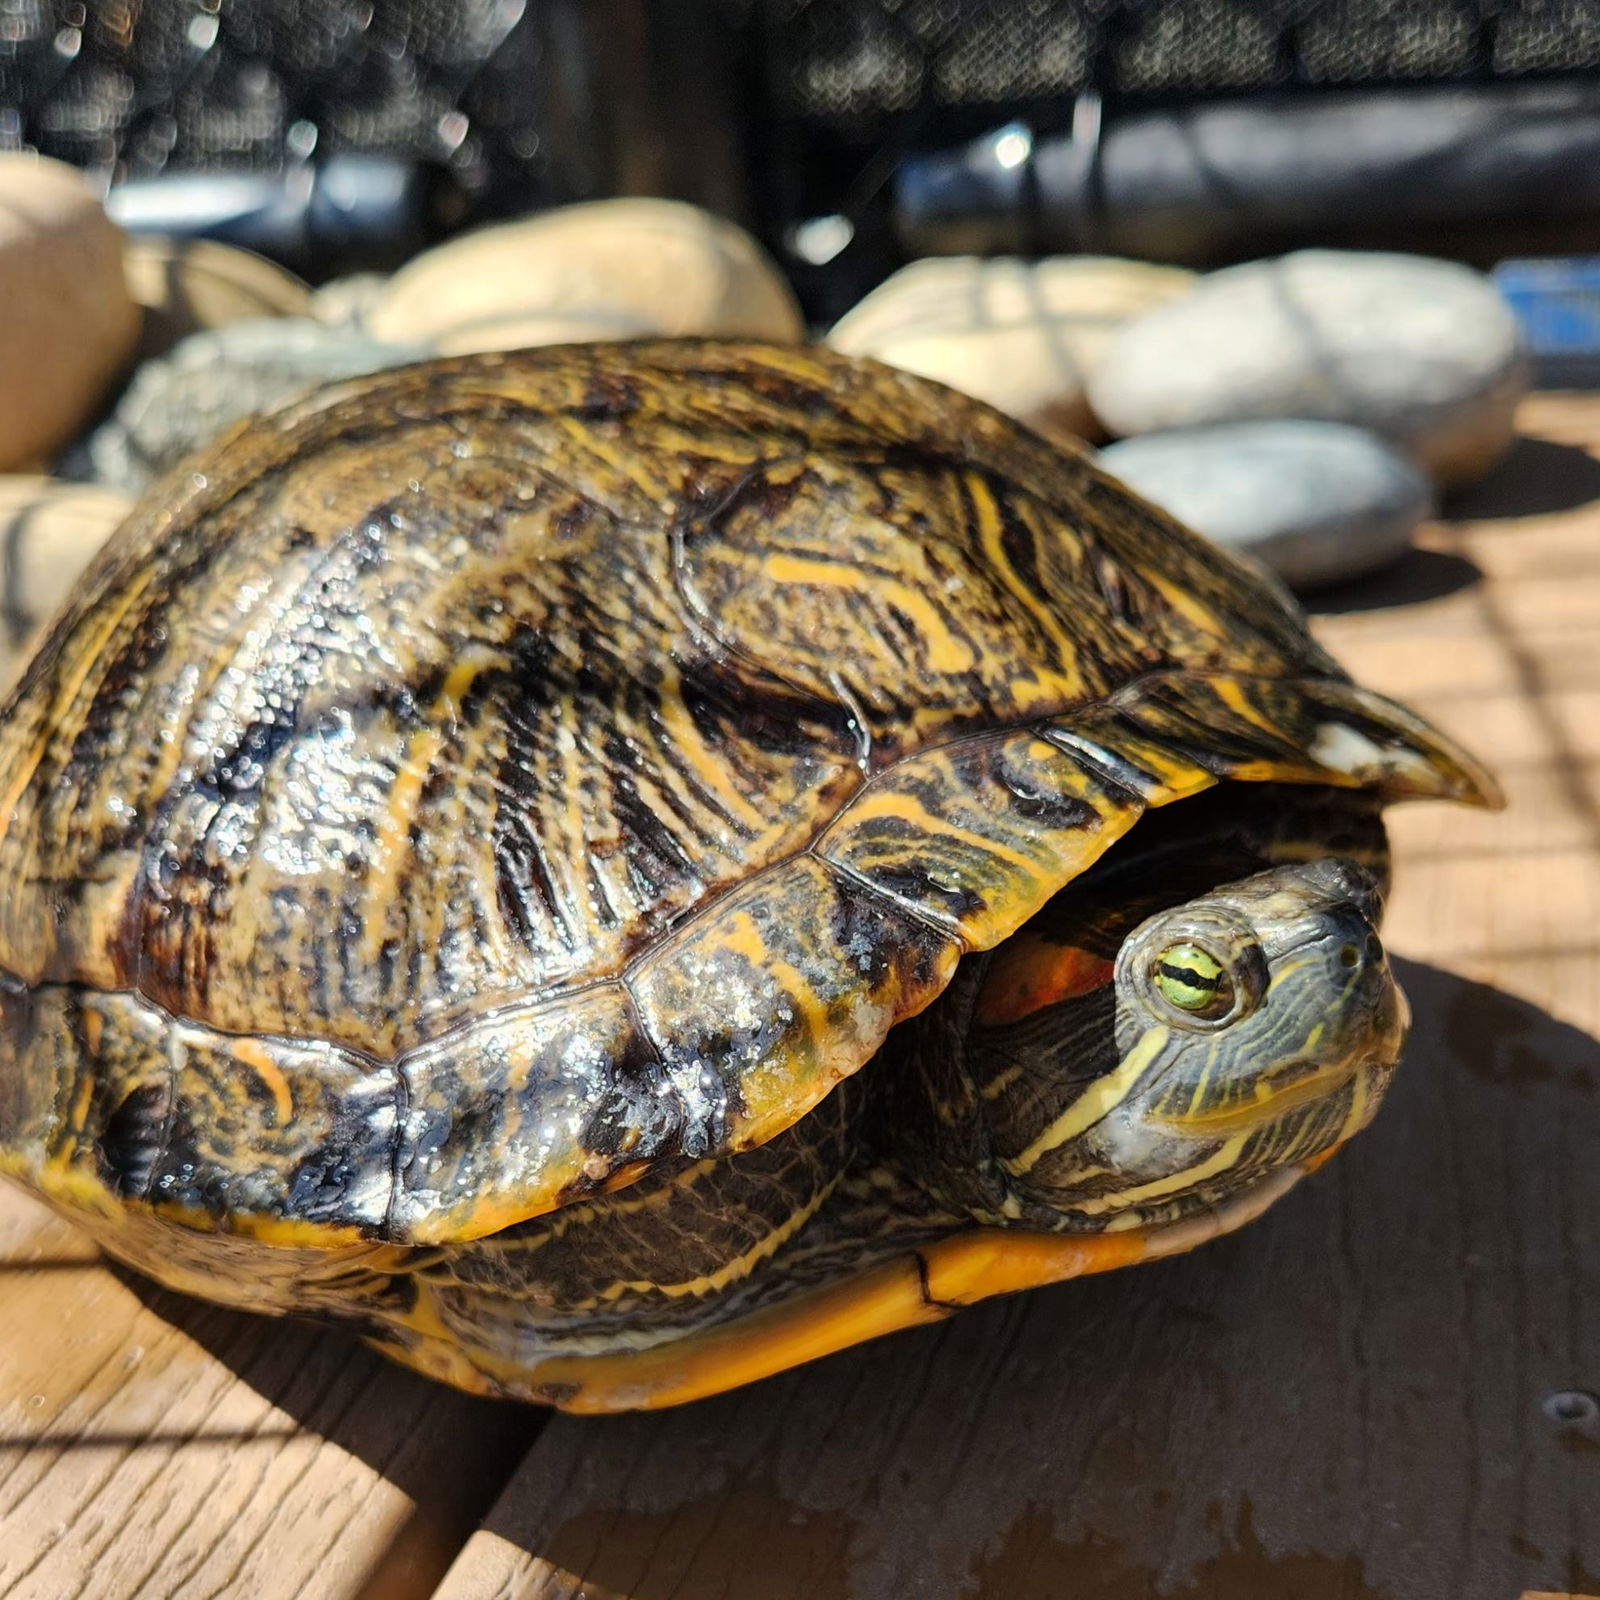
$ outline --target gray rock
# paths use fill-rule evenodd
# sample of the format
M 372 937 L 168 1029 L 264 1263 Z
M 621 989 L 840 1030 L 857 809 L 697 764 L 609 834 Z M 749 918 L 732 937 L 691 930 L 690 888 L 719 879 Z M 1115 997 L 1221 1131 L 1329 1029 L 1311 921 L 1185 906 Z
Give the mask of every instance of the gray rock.
M 1373 429 L 1409 452 L 1441 483 L 1465 482 L 1486 472 L 1511 441 L 1513 412 L 1530 376 L 1513 315 L 1486 278 L 1460 265 L 1420 257 L 1312 250 L 1220 271 L 1203 279 L 1188 296 L 1132 320 L 1114 337 L 1089 383 L 1089 399 L 1110 432 L 1125 435 L 1239 420 L 1296 417 L 1345 422 Z
M 1136 491 L 1214 541 L 1260 561 L 1296 589 L 1308 589 L 1358 576 L 1394 561 L 1408 549 L 1415 528 L 1432 510 L 1431 484 L 1415 464 L 1367 431 L 1335 423 L 1308 421 L 1268 421 L 1179 430 L 1121 441 L 1100 451 L 1100 464 Z
M 142 364 L 110 418 L 88 438 L 87 471 L 96 481 L 136 493 L 187 454 L 245 415 L 277 408 L 321 383 L 366 374 L 427 356 L 427 346 L 387 343 L 355 331 L 332 329 L 307 318 L 269 318 L 240 321 L 189 336 L 161 358 Z

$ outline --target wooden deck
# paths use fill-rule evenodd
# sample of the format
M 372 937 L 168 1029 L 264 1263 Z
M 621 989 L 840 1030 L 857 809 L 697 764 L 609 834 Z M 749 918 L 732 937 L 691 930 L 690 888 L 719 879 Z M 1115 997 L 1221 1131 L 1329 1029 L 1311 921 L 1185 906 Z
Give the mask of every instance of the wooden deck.
M 1396 575 L 1322 606 L 1317 628 L 1365 682 L 1401 695 L 1495 760 L 1513 804 L 1496 818 L 1425 805 L 1393 814 L 1400 872 L 1388 929 L 1417 1018 L 1407 1065 L 1375 1127 L 1256 1226 L 1189 1257 L 984 1306 L 721 1399 L 657 1416 L 583 1420 L 465 1399 L 393 1368 L 347 1339 L 201 1307 L 111 1272 L 78 1233 L 17 1195 L 0 1199 L 0 1593 L 46 1600 L 184 1596 L 695 1600 L 1144 1600 L 1515 1600 L 1519 1595 L 1600 1595 L 1600 799 L 1600 397 L 1539 395 L 1525 405 L 1523 444 Z

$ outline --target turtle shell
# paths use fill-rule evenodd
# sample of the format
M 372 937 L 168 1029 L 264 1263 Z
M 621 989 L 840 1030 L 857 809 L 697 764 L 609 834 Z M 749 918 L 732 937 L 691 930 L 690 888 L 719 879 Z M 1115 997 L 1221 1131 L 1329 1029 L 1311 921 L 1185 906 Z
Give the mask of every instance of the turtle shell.
M 933 383 L 824 350 L 659 341 L 469 356 L 349 382 L 230 433 L 156 487 L 97 562 L 9 702 L 0 741 L 0 1162 L 57 1201 L 111 1219 L 130 1210 L 284 1245 L 459 1243 L 675 1162 L 749 1149 L 792 1124 L 871 1057 L 890 1026 L 936 997 L 964 952 L 1002 940 L 1152 807 L 1229 778 L 1374 786 L 1385 794 L 1486 798 L 1489 784 L 1472 762 L 1400 708 L 1349 683 L 1277 587 L 1023 427 Z

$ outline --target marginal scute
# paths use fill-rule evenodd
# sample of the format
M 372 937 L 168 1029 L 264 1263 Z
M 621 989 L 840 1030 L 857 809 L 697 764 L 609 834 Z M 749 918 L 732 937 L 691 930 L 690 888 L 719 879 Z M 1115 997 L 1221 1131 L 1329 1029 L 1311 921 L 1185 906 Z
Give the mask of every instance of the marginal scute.
M 105 1214 L 128 1202 L 204 1231 L 238 1232 L 270 1243 L 335 1246 L 382 1233 L 389 1200 L 396 1094 L 395 1072 L 325 1043 L 238 1037 L 175 1021 L 134 995 L 98 993 L 51 985 L 32 993 L 25 1008 L 8 1000 L 3 1009 L 4 1049 L 11 1056 L 25 1028 L 31 1070 L 7 1073 L 8 1101 L 0 1115 L 8 1169 L 63 1203 Z
M 1399 704 L 1357 684 L 1333 680 L 1313 680 L 1306 697 L 1323 712 L 1309 746 L 1310 755 L 1324 772 L 1341 772 L 1347 780 L 1379 791 L 1386 800 L 1439 799 L 1497 808 L 1505 803 L 1497 778 L 1469 752 Z
M 637 1025 L 626 991 L 616 982 L 592 989 L 498 1014 L 408 1056 L 399 1063 L 406 1089 L 395 1197 L 385 1230 L 389 1240 L 418 1244 L 463 1242 L 549 1211 L 575 1195 L 597 1191 L 681 1142 L 691 1110 Z
M 1131 827 L 1143 810 L 1140 798 L 1031 730 L 967 738 L 908 757 L 878 776 L 848 806 L 817 843 L 816 853 L 921 916 L 943 924 L 969 949 L 986 949 L 1000 941 Z
M 1136 681 L 1102 703 L 1056 723 L 1066 738 L 1091 739 L 1135 764 L 1183 763 L 1219 778 L 1256 782 L 1315 782 L 1375 789 L 1387 800 L 1428 797 L 1491 806 L 1500 804 L 1498 785 L 1473 757 L 1411 713 L 1382 696 L 1335 677 L 1296 679 L 1223 674 L 1167 673 Z
M 945 987 L 961 950 L 956 940 L 808 855 L 745 883 L 636 964 L 628 980 L 643 1022 L 690 1114 L 681 1136 L 682 1153 L 691 1157 L 725 1153 L 758 1145 L 790 1125 L 871 1057 L 892 1024 L 921 1009 Z

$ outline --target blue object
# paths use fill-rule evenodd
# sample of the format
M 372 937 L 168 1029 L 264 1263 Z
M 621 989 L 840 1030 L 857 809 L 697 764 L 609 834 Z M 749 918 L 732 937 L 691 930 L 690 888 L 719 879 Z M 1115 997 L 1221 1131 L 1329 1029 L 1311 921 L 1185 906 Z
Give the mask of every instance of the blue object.
M 1496 266 L 1491 276 L 1517 318 L 1526 344 L 1532 356 L 1600 357 L 1600 257 L 1505 260 Z

